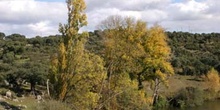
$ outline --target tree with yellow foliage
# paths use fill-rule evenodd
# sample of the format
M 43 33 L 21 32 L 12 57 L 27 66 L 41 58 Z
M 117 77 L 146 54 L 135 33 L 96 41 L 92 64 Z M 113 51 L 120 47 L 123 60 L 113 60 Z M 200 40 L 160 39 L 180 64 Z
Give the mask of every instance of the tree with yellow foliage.
M 100 28 L 104 30 L 104 46 L 105 48 L 103 54 L 104 52 L 104 58 L 106 62 L 106 66 L 108 70 L 108 78 L 111 79 L 111 75 L 120 73 L 127 72 L 133 73 L 140 70 L 138 66 L 139 66 L 138 62 L 136 59 L 145 55 L 144 50 L 144 49 L 141 45 L 141 43 L 145 36 L 147 31 L 145 22 L 138 20 L 137 21 L 134 19 L 130 17 L 123 17 L 115 15 L 116 16 L 111 16 L 109 17 L 100 24 Z
M 53 91 L 53 96 L 57 99 L 63 101 L 70 102 L 74 105 L 75 109 L 94 109 L 97 105 L 100 96 L 99 94 L 100 88 L 100 83 L 102 83 L 105 77 L 105 69 L 103 66 L 103 61 L 100 57 L 85 50 L 86 37 L 89 35 L 85 32 L 81 34 L 78 33 L 79 29 L 87 24 L 86 15 L 84 11 L 86 7 L 84 0 L 67 0 L 68 14 L 68 23 L 64 25 L 60 25 L 59 31 L 62 33 L 62 39 L 58 49 L 58 54 L 51 56 L 51 63 L 50 72 L 49 76 Z
M 205 80 L 209 90 L 216 92 L 220 91 L 219 90 L 220 84 L 220 80 L 218 71 L 217 71 L 213 68 L 209 71 L 208 72 L 206 76 L 207 76 L 206 79 L 207 80 Z
M 158 95 L 158 91 L 161 83 L 166 84 L 167 84 L 167 81 L 168 77 L 174 74 L 174 71 L 172 66 L 170 62 L 169 62 L 170 60 L 171 50 L 167 43 L 167 37 L 164 31 L 160 26 L 156 25 L 150 29 L 147 36 L 148 36 L 143 46 L 144 46 L 145 51 L 147 54 L 143 61 L 144 67 L 145 68 L 141 75 L 143 78 L 144 79 L 151 80 L 154 82 L 153 95 L 153 103 L 155 104 L 157 101 Z
M 116 86 L 120 88 L 120 82 L 117 82 L 121 79 L 119 74 L 129 73 L 131 78 L 137 78 L 139 83 L 139 91 L 142 87 L 142 82 L 148 80 L 153 80 L 155 84 L 154 89 L 153 101 L 155 104 L 157 99 L 159 86 L 162 83 L 166 84 L 167 80 L 170 75 L 174 74 L 174 70 L 169 62 L 170 58 L 171 50 L 167 43 L 167 38 L 165 33 L 163 29 L 159 26 L 155 26 L 148 30 L 145 22 L 139 20 L 135 21 L 134 19 L 130 18 L 125 18 L 118 16 L 110 16 L 109 18 L 102 22 L 101 27 L 105 29 L 104 31 L 105 41 L 105 48 L 104 57 L 106 64 L 108 76 L 109 90 L 115 90 Z
M 139 73 L 142 68 L 139 62 L 139 58 L 143 57 L 145 54 L 144 48 L 141 45 L 141 44 L 145 38 L 147 30 L 146 23 L 140 20 L 136 20 L 130 17 L 123 17 L 115 15 L 109 17 L 100 24 L 99 27 L 104 30 L 103 38 L 104 40 L 104 49 L 103 51 L 104 55 L 105 65 L 107 69 L 107 78 L 106 87 L 103 96 L 103 98 L 105 105 L 102 105 L 107 109 L 129 109 L 137 107 L 143 110 L 142 106 L 147 105 L 145 94 L 142 90 L 138 91 L 138 83 L 136 79 L 136 73 Z M 141 99 L 136 98 L 141 96 Z

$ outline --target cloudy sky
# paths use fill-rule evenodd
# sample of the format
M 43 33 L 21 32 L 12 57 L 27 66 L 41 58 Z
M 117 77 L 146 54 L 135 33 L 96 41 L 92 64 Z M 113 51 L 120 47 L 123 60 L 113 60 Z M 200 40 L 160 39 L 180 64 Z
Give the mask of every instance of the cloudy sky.
M 220 27 L 219 29 L 220 21 L 220 0 L 85 0 L 87 5 L 87 11 L 86 9 L 89 25 L 81 30 L 91 31 L 95 30 L 98 23 L 102 20 L 111 15 L 133 16 L 138 19 L 142 19 L 148 23 L 148 26 L 152 26 L 153 24 L 157 23 L 163 26 L 166 30 L 171 31 L 183 31 L 203 33 L 216 32 L 220 32 Z M 14 33 L 19 33 L 27 36 L 28 37 L 34 37 L 38 35 L 43 36 L 58 34 L 58 23 L 65 23 L 67 18 L 67 11 L 66 7 L 65 0 L 0 0 L 0 32 L 3 32 L 7 35 Z

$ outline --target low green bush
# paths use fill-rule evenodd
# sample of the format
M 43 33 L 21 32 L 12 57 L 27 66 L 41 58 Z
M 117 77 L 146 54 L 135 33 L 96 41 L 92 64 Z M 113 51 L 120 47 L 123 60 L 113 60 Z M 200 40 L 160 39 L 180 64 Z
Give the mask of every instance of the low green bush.
M 204 91 L 198 88 L 190 87 L 186 87 L 186 88 L 179 91 L 177 95 L 176 95 L 172 101 L 170 101 L 170 105 L 176 107 L 182 108 L 185 107 L 189 107 L 198 106 L 203 104 L 205 99 L 204 92 Z
M 9 90 L 7 89 L 2 88 L 0 91 L 0 95 L 5 96 L 7 91 Z
M 154 110 L 160 110 L 160 109 L 168 107 L 169 103 L 168 105 L 168 101 L 166 97 L 160 96 L 159 95 L 157 102 L 154 106 Z

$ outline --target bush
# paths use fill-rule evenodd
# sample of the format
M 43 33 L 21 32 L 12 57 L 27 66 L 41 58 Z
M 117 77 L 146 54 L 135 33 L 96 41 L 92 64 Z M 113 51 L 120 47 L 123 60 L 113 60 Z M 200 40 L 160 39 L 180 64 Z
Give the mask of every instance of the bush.
M 3 55 L 3 62 L 6 63 L 11 63 L 15 60 L 14 53 L 12 52 L 8 53 L 7 53 Z
M 220 81 L 219 83 L 220 80 L 218 72 L 213 68 L 209 71 L 208 70 L 207 77 L 205 80 L 205 81 L 207 85 L 208 89 L 214 92 L 218 92 L 219 91 Z
M 7 91 L 9 90 L 7 89 L 2 88 L 0 91 L 0 95 L 5 96 Z
M 218 97 L 218 92 L 216 92 L 210 89 L 205 89 L 207 90 L 204 90 L 205 95 L 206 94 L 204 98 L 206 100 L 213 100 L 218 98 L 219 96 Z
M 160 109 L 168 107 L 168 102 L 166 97 L 160 96 L 159 95 L 157 102 L 154 106 L 154 109 L 156 110 L 160 110 Z
M 192 87 L 186 87 L 186 88 L 179 91 L 178 96 L 177 94 L 175 98 L 174 96 L 174 99 L 170 102 L 170 106 L 171 104 L 172 106 L 181 108 L 186 107 L 191 107 L 195 106 L 202 105 L 205 99 L 204 95 L 204 91 L 200 89 Z
M 132 89 L 125 91 L 121 94 L 117 96 L 117 102 L 121 109 L 130 110 L 150 110 L 149 103 L 147 103 L 146 98 L 146 93 L 145 95 L 144 91 Z

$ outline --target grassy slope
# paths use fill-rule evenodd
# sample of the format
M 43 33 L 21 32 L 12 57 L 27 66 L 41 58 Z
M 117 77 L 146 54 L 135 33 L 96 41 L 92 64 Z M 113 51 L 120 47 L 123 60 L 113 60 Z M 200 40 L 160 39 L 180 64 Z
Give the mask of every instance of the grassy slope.
M 164 85 L 161 85 L 159 90 L 160 94 L 164 95 L 165 96 L 169 96 L 167 97 L 175 95 L 180 90 L 187 87 L 196 87 L 200 89 L 205 89 L 208 87 L 204 84 L 206 83 L 200 78 L 198 78 L 194 76 L 185 76 L 176 74 L 172 76 L 169 79 L 168 83 L 168 87 Z M 149 95 L 151 96 L 153 92 L 150 86 L 152 85 L 148 83 L 144 83 L 146 84 L 144 85 L 146 90 L 148 94 Z

